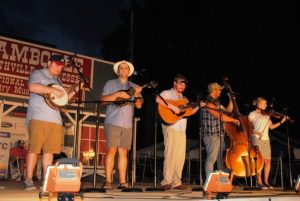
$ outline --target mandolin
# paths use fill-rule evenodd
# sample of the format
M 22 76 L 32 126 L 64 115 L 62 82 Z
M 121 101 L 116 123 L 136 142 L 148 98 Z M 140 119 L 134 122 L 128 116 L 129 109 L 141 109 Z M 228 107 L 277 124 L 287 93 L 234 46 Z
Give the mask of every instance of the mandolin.
M 196 106 L 200 105 L 195 102 L 189 102 L 188 99 L 184 98 L 183 99 L 177 100 L 164 100 L 168 103 L 178 107 L 182 110 L 181 111 L 179 114 L 175 114 L 172 110 L 159 104 L 158 105 L 158 111 L 161 118 L 164 124 L 169 125 L 171 125 L 175 123 L 181 119 L 184 118 L 191 116 L 193 113 L 193 108 L 198 107 Z
M 135 89 L 132 87 L 128 88 L 130 89 L 124 90 L 120 90 L 117 92 L 123 91 L 127 93 L 127 94 L 131 96 L 130 97 L 129 99 L 126 99 L 118 97 L 114 103 L 115 104 L 118 106 L 124 106 L 128 104 L 132 103 L 138 99 L 140 99 L 140 97 L 134 97 Z M 144 84 L 140 87 L 144 88 L 153 88 L 157 87 L 157 82 L 155 81 L 151 81 L 151 82 Z

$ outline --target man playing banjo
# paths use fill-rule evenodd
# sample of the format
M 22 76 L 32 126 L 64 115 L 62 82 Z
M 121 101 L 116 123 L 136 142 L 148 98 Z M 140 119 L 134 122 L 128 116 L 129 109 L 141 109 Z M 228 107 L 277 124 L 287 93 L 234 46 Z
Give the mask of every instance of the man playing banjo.
M 29 190 L 36 189 L 32 179 L 34 170 L 37 160 L 37 155 L 41 153 L 41 149 L 43 154 L 42 158 L 43 172 L 44 179 L 45 177 L 46 169 L 48 165 L 52 165 L 53 158 L 53 154 L 57 153 L 61 153 L 62 139 L 63 133 L 62 118 L 59 110 L 52 107 L 45 101 L 45 94 L 51 94 L 55 97 L 59 98 L 65 96 L 66 92 L 63 88 L 59 89 L 51 86 L 52 84 L 62 86 L 62 84 L 58 77 L 61 73 L 65 65 L 65 60 L 63 56 L 55 54 L 49 58 L 46 68 L 33 71 L 28 80 L 28 85 L 30 93 L 28 110 L 27 112 L 26 123 L 29 129 L 29 143 L 28 152 L 26 160 L 26 178 L 24 182 L 24 186 L 25 190 Z M 75 89 L 68 95 L 68 99 L 70 99 L 75 95 L 76 91 Z M 76 90 L 80 90 L 78 86 Z

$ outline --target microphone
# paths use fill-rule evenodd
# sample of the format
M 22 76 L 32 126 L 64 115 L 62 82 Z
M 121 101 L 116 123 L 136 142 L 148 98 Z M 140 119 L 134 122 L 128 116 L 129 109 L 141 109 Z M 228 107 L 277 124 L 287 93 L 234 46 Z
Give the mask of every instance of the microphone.
M 133 75 L 137 75 L 141 74 L 146 71 L 146 69 L 142 69 L 138 71 L 135 71 L 134 70 Z
M 78 56 L 77 55 L 76 52 L 75 54 L 68 56 L 67 61 L 66 67 L 72 67 L 74 63 L 74 57 Z

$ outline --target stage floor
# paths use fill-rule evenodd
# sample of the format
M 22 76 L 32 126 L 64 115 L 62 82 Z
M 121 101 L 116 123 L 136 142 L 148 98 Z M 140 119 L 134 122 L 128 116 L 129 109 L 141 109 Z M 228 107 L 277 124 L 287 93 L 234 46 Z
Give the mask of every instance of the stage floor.
M 146 190 L 154 187 L 154 184 L 148 183 L 136 183 L 134 186 L 135 188 L 142 189 L 142 192 L 123 192 L 117 189 L 109 190 L 104 193 L 98 192 L 86 192 L 82 194 L 82 198 L 80 195 L 75 196 L 75 200 L 91 201 L 102 200 L 100 201 L 117 200 L 142 200 L 147 199 L 147 201 L 170 200 L 209 200 L 206 194 L 199 190 L 195 191 L 199 186 L 195 185 L 186 185 L 190 190 L 179 190 L 157 191 L 146 191 Z M 244 190 L 244 186 L 236 186 L 228 195 L 227 200 L 242 200 L 265 201 L 277 201 L 281 200 L 288 201 L 300 201 L 300 195 L 295 192 L 295 190 L 284 190 L 280 188 L 275 188 L 271 190 Z M 48 200 L 48 198 L 45 194 L 40 200 L 39 195 L 40 190 L 27 191 L 23 190 L 23 182 L 9 181 L 1 181 L 0 186 L 0 200 L 7 201 L 25 201 L 44 200 Z M 92 188 L 92 182 L 82 182 L 82 189 Z M 211 199 L 212 200 L 216 200 L 216 193 L 213 193 Z M 100 188 L 100 182 L 96 186 L 96 190 Z M 52 200 L 57 200 L 57 196 L 53 196 Z M 40 183 L 37 183 L 37 187 L 41 185 Z M 156 185 L 159 187 L 159 184 Z

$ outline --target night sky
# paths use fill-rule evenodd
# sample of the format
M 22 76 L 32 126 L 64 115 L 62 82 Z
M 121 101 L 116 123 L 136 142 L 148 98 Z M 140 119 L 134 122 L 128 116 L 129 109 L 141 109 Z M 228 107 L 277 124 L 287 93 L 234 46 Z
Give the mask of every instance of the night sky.
M 82 1 L 46 0 L 42 1 L 36 0 L 1 0 L 0 7 L 0 33 L 26 39 L 55 45 L 59 49 L 69 51 L 114 62 L 123 59 L 132 61 L 138 71 L 145 68 L 145 72 L 131 79 L 139 83 L 154 80 L 158 81 L 159 85 L 156 91 L 171 88 L 173 76 L 178 73 L 186 74 L 190 82 L 184 94 L 192 101 L 196 101 L 197 97 L 204 98 L 206 94 L 207 83 L 218 82 L 223 85 L 223 77 L 228 77 L 230 85 L 236 94 L 236 98 L 240 111 L 245 115 L 252 109 L 251 104 L 253 99 L 259 96 L 265 96 L 269 102 L 273 102 L 274 109 L 283 114 L 285 109 L 295 122 L 289 125 L 289 133 L 294 138 L 300 139 L 298 118 L 300 109 L 299 86 L 299 76 L 296 72 L 299 62 L 299 37 L 297 12 L 298 8 L 295 1 L 274 2 L 270 1 L 225 1 L 147 0 L 90 0 Z M 143 109 L 136 114 L 141 117 L 140 140 L 140 147 L 152 144 L 155 117 L 153 109 L 155 105 L 153 91 L 145 90 L 144 95 L 146 103 Z M 194 139 L 198 139 L 198 114 L 189 118 L 187 137 Z M 130 5 L 134 5 L 134 18 L 130 18 Z M 228 99 L 224 91 L 221 99 L 225 105 Z M 282 126 L 278 131 L 286 132 L 286 128 Z M 130 32 L 130 25 L 133 25 L 133 32 Z M 296 146 L 300 147 L 299 140 Z M 163 139 L 159 134 L 159 140 Z

